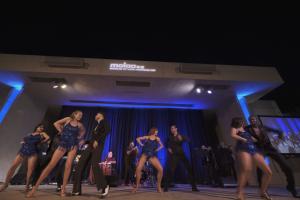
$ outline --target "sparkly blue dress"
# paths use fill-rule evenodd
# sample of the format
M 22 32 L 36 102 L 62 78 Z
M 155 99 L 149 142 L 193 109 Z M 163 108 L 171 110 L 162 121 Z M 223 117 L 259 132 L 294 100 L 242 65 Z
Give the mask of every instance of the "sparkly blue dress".
M 34 135 L 31 134 L 23 138 L 24 143 L 22 145 L 21 149 L 19 150 L 19 154 L 22 156 L 30 156 L 34 155 L 38 153 L 38 149 L 37 146 L 43 139 L 43 138 L 40 134 Z
M 239 132 L 238 135 L 243 138 L 247 139 L 247 142 L 244 142 L 239 140 L 236 145 L 236 152 L 241 151 L 247 152 L 251 154 L 252 155 L 256 154 L 254 153 L 259 153 L 261 152 L 259 148 L 255 145 L 250 133 L 245 131 L 246 132 Z
M 158 147 L 158 142 L 155 138 L 155 140 L 147 139 L 144 144 L 142 150 L 142 154 L 145 154 L 147 156 L 147 160 L 148 159 L 152 157 L 157 157 L 157 153 L 156 150 Z
M 58 148 L 64 149 L 68 151 L 78 146 L 79 140 L 78 141 L 79 133 L 79 128 L 77 125 L 76 127 L 71 125 L 70 123 L 69 123 L 64 126 L 64 127 L 61 134 L 60 141 Z

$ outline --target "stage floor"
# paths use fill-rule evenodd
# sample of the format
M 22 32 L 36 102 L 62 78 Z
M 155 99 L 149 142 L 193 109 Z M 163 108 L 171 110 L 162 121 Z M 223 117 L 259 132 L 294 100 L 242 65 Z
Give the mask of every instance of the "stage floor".
M 137 193 L 133 194 L 131 193 L 132 187 L 123 186 L 111 188 L 109 195 L 106 199 L 119 200 L 131 200 L 135 199 L 152 200 L 195 200 L 193 199 L 202 200 L 212 200 L 231 199 L 235 199 L 235 188 L 219 188 L 203 187 L 199 186 L 199 192 L 191 192 L 189 185 L 177 185 L 169 191 L 161 194 L 155 192 L 154 188 L 141 188 Z M 87 185 L 83 186 L 83 190 L 84 194 L 81 196 L 69 196 L 62 198 L 59 195 L 59 193 L 55 192 L 55 186 L 49 185 L 42 185 L 36 195 L 33 199 L 44 200 L 66 199 L 83 200 L 94 200 L 99 199 L 95 187 Z M 24 186 L 11 186 L 5 191 L 0 193 L 0 200 L 16 200 L 25 199 Z M 274 200 L 284 200 L 293 199 L 291 195 L 283 188 L 277 188 L 273 187 L 269 189 L 269 192 L 272 196 Z M 260 199 L 257 193 L 257 188 L 247 188 L 247 199 Z M 72 191 L 71 190 L 71 185 L 68 185 L 68 192 Z

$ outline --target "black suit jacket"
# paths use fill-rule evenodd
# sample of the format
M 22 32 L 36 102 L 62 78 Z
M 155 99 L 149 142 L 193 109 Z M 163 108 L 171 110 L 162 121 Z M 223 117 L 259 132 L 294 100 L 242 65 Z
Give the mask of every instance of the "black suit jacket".
M 249 125 L 245 127 L 245 130 L 249 132 L 257 141 L 256 144 L 260 147 L 266 149 L 275 149 L 272 145 L 270 140 L 267 134 L 269 132 L 273 132 L 279 135 L 284 134 L 279 130 L 278 130 L 265 126 L 258 126 L 258 128 L 260 131 L 260 135 L 257 135 L 255 131 L 254 130 L 253 126 Z
M 110 127 L 106 120 L 101 120 L 100 123 L 98 123 L 92 132 L 92 138 L 90 143 L 92 144 L 95 140 L 96 142 L 97 140 L 98 144 L 104 144 L 106 137 L 110 131 Z
M 173 153 L 176 154 L 183 154 L 184 152 L 182 146 L 182 145 L 184 142 L 188 142 L 190 141 L 188 137 L 180 134 L 179 133 L 176 137 L 171 134 L 170 134 L 168 138 L 166 143 L 166 147 L 172 149 Z M 178 140 L 178 136 L 179 134 L 182 138 L 182 140 L 180 141 Z

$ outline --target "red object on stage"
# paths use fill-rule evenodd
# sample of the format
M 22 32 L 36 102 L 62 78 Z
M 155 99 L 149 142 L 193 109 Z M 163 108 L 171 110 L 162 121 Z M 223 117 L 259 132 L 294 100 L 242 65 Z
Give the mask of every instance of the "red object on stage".
M 103 162 L 99 163 L 100 167 L 102 170 L 104 175 L 107 176 L 112 176 L 113 174 L 113 170 L 115 169 L 113 169 L 116 162 L 117 161 L 113 158 L 108 158 Z
M 110 164 L 100 163 L 100 167 L 102 170 L 104 175 L 107 176 L 111 176 L 112 174 L 112 165 Z

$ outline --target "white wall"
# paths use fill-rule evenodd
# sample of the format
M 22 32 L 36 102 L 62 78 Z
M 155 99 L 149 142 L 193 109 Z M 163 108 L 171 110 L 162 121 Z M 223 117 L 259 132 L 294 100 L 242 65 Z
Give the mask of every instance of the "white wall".
M 248 105 L 250 112 L 255 115 L 269 115 L 282 116 L 282 114 L 276 102 L 272 100 L 261 100 L 254 102 Z
M 236 98 L 234 96 L 230 99 L 225 100 L 222 105 L 221 104 L 217 110 L 218 124 L 217 131 L 220 142 L 223 142 L 227 145 L 235 145 L 235 141 L 231 138 L 230 133 L 230 127 L 231 121 L 233 117 L 243 117 L 243 113 L 242 112 L 239 104 Z
M 6 173 L 21 146 L 20 143 L 21 139 L 27 134 L 32 132 L 33 128 L 42 121 L 47 107 L 37 100 L 33 100 L 30 96 L 26 95 L 26 89 L 16 100 L 10 109 L 5 118 L 0 126 L 0 181 L 4 181 Z

